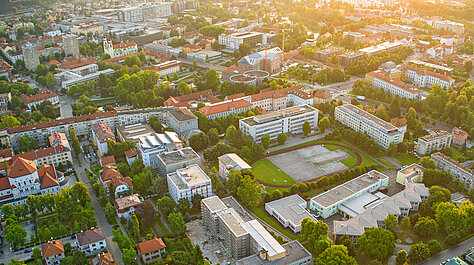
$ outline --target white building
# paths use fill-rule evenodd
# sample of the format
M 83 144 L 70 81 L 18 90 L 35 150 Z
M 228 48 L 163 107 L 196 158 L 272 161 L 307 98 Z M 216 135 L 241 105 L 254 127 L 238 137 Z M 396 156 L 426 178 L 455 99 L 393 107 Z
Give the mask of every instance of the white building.
M 64 248 L 61 240 L 53 240 L 45 243 L 41 245 L 41 252 L 43 260 L 46 265 L 58 265 L 62 262 L 60 261 L 65 258 Z
M 104 122 L 100 122 L 92 125 L 92 138 L 99 151 L 101 156 L 102 156 L 107 153 L 108 153 L 108 144 L 109 140 L 115 141 L 115 136 L 112 131 L 108 124 Z
M 313 97 L 300 86 L 295 86 L 276 90 L 272 90 L 262 91 L 261 93 L 255 94 L 248 96 L 249 100 L 253 107 L 258 107 L 266 111 L 273 111 L 287 108 L 288 106 L 309 105 L 314 103 Z
M 415 152 L 422 156 L 426 155 L 436 150 L 443 150 L 447 147 L 451 145 L 452 138 L 451 134 L 445 131 L 440 131 L 433 134 L 428 135 L 418 138 L 418 139 L 415 146 Z
M 422 91 L 415 87 L 404 83 L 398 78 L 392 78 L 386 75 L 385 71 L 379 69 L 375 71 L 366 74 L 366 80 L 370 82 L 374 88 L 382 88 L 386 91 L 391 93 L 391 94 L 406 98 L 413 99 L 421 99 L 422 95 Z
M 341 211 L 345 211 L 343 204 L 353 199 L 378 190 L 385 189 L 388 185 L 389 177 L 375 170 L 371 171 L 329 190 L 310 199 L 309 204 L 309 208 L 313 211 L 317 212 L 319 217 L 327 218 Z
M 433 159 L 436 165 L 439 170 L 443 170 L 448 172 L 455 178 L 459 178 L 460 181 L 465 184 L 466 190 L 471 190 L 474 186 L 474 171 L 468 167 L 439 152 L 431 155 L 431 159 Z
M 82 232 L 76 233 L 78 251 L 79 250 L 87 256 L 94 255 L 103 252 L 107 247 L 106 237 L 101 227 L 96 227 Z
M 301 223 L 303 219 L 308 218 L 312 219 L 313 221 L 317 222 L 316 218 L 306 210 L 307 206 L 307 202 L 302 198 L 296 194 L 266 203 L 265 204 L 265 209 L 268 213 L 276 218 L 285 228 L 289 228 L 295 233 L 299 233 L 301 229 Z
M 91 81 L 98 81 L 100 74 L 104 74 L 108 76 L 116 71 L 113 69 L 107 69 L 98 71 L 98 67 L 95 63 L 90 65 L 71 70 L 63 71 L 59 73 L 55 74 L 55 77 L 61 85 L 62 88 L 67 89 L 73 85 L 74 85 Z M 81 71 L 81 73 L 77 72 Z
M 413 164 L 404 167 L 397 172 L 396 182 L 402 185 L 406 186 L 410 183 L 418 183 L 422 182 L 422 177 L 423 173 L 425 170 L 425 168 L 418 164 L 413 163 Z
M 144 136 L 138 138 L 139 142 L 138 143 L 139 154 L 142 159 L 145 166 L 147 167 L 158 168 L 158 154 L 168 151 L 178 150 L 182 148 L 182 143 L 178 136 L 175 132 L 169 132 L 167 131 L 163 134 L 159 134 L 155 133 L 150 135 Z
M 144 70 L 151 70 L 156 71 L 159 75 L 160 77 L 172 75 L 176 72 L 178 72 L 182 71 L 182 62 L 177 60 L 170 60 L 172 61 L 168 61 L 158 64 L 157 64 L 151 67 L 144 68 Z
M 174 200 L 177 204 L 180 199 L 185 198 L 191 200 L 193 196 L 198 194 L 206 198 L 212 195 L 212 186 L 210 178 L 207 175 L 198 165 L 194 164 L 188 166 L 184 168 L 179 169 L 175 172 L 167 174 L 168 186 L 170 195 Z
M 233 169 L 238 171 L 242 171 L 246 170 L 251 169 L 251 166 L 247 163 L 235 153 L 228 153 L 218 157 L 219 169 L 219 175 L 222 179 L 227 180 L 227 175 L 231 172 L 229 171 Z
M 366 133 L 379 144 L 382 148 L 387 149 L 391 143 L 397 144 L 403 142 L 404 133 L 400 129 L 389 123 L 351 104 L 344 104 L 346 105 L 339 106 L 335 108 L 335 120 L 340 121 L 342 124 L 362 133 Z
M 266 34 L 259 32 L 236 32 L 228 35 L 224 34 L 220 34 L 218 38 L 219 44 L 227 49 L 232 50 L 238 50 L 240 45 L 243 43 L 249 44 L 251 48 L 255 48 L 258 45 L 266 45 L 267 41 Z
M 311 127 L 312 128 L 316 128 L 318 123 L 318 110 L 308 105 L 301 105 L 279 110 L 277 111 L 266 113 L 239 120 L 239 126 L 243 134 L 252 136 L 256 142 L 260 142 L 261 138 L 264 134 L 269 134 L 272 141 L 281 133 L 297 134 L 302 132 L 302 126 L 304 122 L 308 121 Z
M 144 4 L 139 6 L 135 6 L 119 9 L 118 16 L 119 20 L 129 22 L 141 22 L 145 20 L 155 19 L 156 18 L 167 17 L 171 16 L 172 12 L 171 7 L 172 2 L 155 2 L 153 3 Z
M 449 76 L 433 72 L 426 69 L 416 67 L 409 65 L 402 65 L 406 70 L 406 79 L 412 82 L 420 87 L 427 87 L 429 88 L 436 84 L 440 85 L 446 89 L 454 85 L 455 79 Z
M 47 100 L 51 102 L 53 106 L 54 105 L 57 105 L 59 102 L 59 96 L 55 93 L 45 89 L 40 89 L 37 94 L 31 95 L 25 94 L 21 94 L 19 98 L 24 103 L 25 103 L 30 110 L 40 104 Z

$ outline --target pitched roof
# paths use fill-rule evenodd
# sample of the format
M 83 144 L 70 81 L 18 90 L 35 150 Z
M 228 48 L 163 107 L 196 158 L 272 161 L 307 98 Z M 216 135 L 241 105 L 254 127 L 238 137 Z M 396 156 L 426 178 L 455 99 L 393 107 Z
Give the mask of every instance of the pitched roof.
M 11 183 L 10 185 L 9 178 L 7 177 L 2 177 L 4 178 L 0 178 L 0 190 L 10 189 L 11 187 Z
M 1 149 L 0 152 L 0 158 L 6 158 L 11 157 L 13 156 L 13 152 L 12 148 L 4 148 L 6 149 Z
M 50 99 L 51 98 L 59 96 L 55 93 L 45 89 L 40 89 L 37 94 L 33 95 L 21 94 L 19 98 L 20 98 L 20 100 L 26 104 L 35 103 L 33 102 L 38 102 Z
M 20 157 L 18 159 L 14 160 L 12 164 L 7 171 L 7 173 L 8 177 L 13 178 L 31 174 L 37 170 L 36 162 Z
M 232 100 L 240 98 L 245 97 L 245 94 L 243 93 L 240 93 L 236 94 L 227 96 L 227 100 Z
M 45 258 L 55 255 L 60 254 L 64 252 L 63 244 L 61 240 L 53 240 L 55 241 L 50 241 L 45 243 L 41 245 L 42 256 Z
M 391 120 L 391 124 L 392 122 L 395 126 L 399 127 L 403 126 L 407 124 L 407 122 L 406 118 L 394 118 Z
M 128 42 L 121 42 L 113 45 L 113 49 L 124 49 L 130 47 L 136 46 L 138 45 L 134 42 L 132 41 Z
M 145 254 L 151 252 L 159 250 L 164 249 L 166 246 L 161 238 L 156 238 L 146 241 L 143 242 L 136 245 L 139 250 L 141 254 Z
M 199 110 L 205 115 L 212 115 L 214 114 L 228 111 L 233 108 L 238 109 L 240 109 L 248 107 L 252 107 L 252 104 L 247 101 L 243 100 L 237 100 L 235 101 L 234 101 L 223 103 L 207 106 L 205 106 L 200 109 Z
M 179 121 L 183 121 L 197 119 L 197 118 L 192 112 L 185 108 L 177 108 L 170 110 L 168 113 L 172 116 L 177 120 Z
M 11 160 L 15 160 L 20 157 L 25 159 L 32 160 L 36 160 L 39 158 L 47 157 L 48 156 L 65 152 L 69 152 L 71 150 L 70 149 L 62 145 L 55 145 L 57 146 L 31 151 L 26 153 L 15 155 Z
M 113 177 L 122 177 L 122 176 L 118 170 L 113 167 L 109 165 L 104 165 L 104 166 L 100 175 L 101 178 L 103 182 L 106 182 L 112 180 Z
M 112 154 L 111 156 L 109 156 L 101 158 L 101 165 L 104 166 L 110 164 L 112 164 L 116 162 L 115 158 Z
M 93 265 L 113 265 L 117 264 L 115 257 L 114 258 L 113 253 L 109 252 L 110 253 L 104 253 L 96 254 L 98 255 L 91 259 L 90 260 L 90 264 Z
M 89 230 L 84 231 L 76 234 L 79 245 L 82 246 L 90 244 L 96 242 L 101 241 L 106 239 L 105 235 L 103 232 L 101 227 L 96 227 Z
M 223 71 L 222 72 L 223 75 L 227 74 L 228 75 L 233 73 L 238 74 L 243 74 L 245 71 L 242 70 L 235 65 L 231 65 L 230 67 Z
M 41 189 L 43 189 L 59 185 L 57 178 L 56 172 L 53 165 L 43 165 L 42 167 L 38 169 L 38 177 L 39 175 L 41 185 Z
M 132 194 L 132 195 L 115 199 L 114 204 L 118 212 L 125 212 L 125 210 L 131 207 L 134 207 L 139 205 L 142 204 L 142 198 L 137 194 Z
M 331 98 L 331 94 L 328 92 L 324 90 L 319 89 L 314 92 L 314 97 L 325 99 Z
M 137 156 L 138 154 L 137 150 L 134 148 L 131 149 L 124 152 L 126 153 L 124 153 L 127 158 L 131 158 Z
M 102 143 L 108 142 L 110 140 L 114 140 L 115 137 L 110 127 L 105 122 L 101 122 L 92 125 L 92 129 L 94 132 L 99 141 Z

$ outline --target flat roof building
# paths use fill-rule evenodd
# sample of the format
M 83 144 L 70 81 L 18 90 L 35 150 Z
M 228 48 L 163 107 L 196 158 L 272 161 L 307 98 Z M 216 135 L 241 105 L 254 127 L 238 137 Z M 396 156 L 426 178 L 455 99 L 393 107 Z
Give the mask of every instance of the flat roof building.
M 310 199 L 309 208 L 313 211 L 317 212 L 320 217 L 327 218 L 339 211 L 339 207 L 346 202 L 361 195 L 379 190 L 385 189 L 388 185 L 389 177 L 382 173 L 375 170 L 369 172 L 333 188 Z
M 397 175 L 396 182 L 400 184 L 405 186 L 409 183 L 417 183 L 422 182 L 422 177 L 423 173 L 425 170 L 425 168 L 418 164 L 413 163 L 413 164 L 404 167 L 397 172 Z
M 442 153 L 438 152 L 431 155 L 431 159 L 433 159 L 436 165 L 439 170 L 443 170 L 449 172 L 455 178 L 459 178 L 460 181 L 465 184 L 466 190 L 471 190 L 474 186 L 474 171 L 461 163 L 460 163 L 445 155 Z
M 186 147 L 179 150 L 167 152 L 162 153 L 158 154 L 158 167 L 159 171 L 163 176 L 169 173 L 174 172 L 179 169 L 185 167 L 189 165 L 196 164 L 200 166 L 202 165 L 202 161 L 200 156 L 190 147 Z
M 366 133 L 379 144 L 382 148 L 387 149 L 391 143 L 400 143 L 403 141 L 404 133 L 401 129 L 351 104 L 344 104 L 346 105 L 339 106 L 335 108 L 335 119 L 341 122 L 342 124 L 362 133 Z
M 139 137 L 138 147 L 140 156 L 142 158 L 143 162 L 146 167 L 158 168 L 158 154 L 169 151 L 180 150 L 182 147 L 182 143 L 177 134 L 174 132 L 165 131 L 165 133 L 161 134 L 153 133 L 149 135 Z
M 422 156 L 426 155 L 436 150 L 443 150 L 447 147 L 451 145 L 452 135 L 445 131 L 440 131 L 433 134 L 428 135 L 418 138 L 418 139 L 415 146 L 415 152 Z
M 258 144 L 261 140 L 261 137 L 265 134 L 269 134 L 272 140 L 276 139 L 280 133 L 284 133 L 297 134 L 302 132 L 302 126 L 305 121 L 309 122 L 312 128 L 316 128 L 318 124 L 318 110 L 312 106 L 306 105 L 300 105 L 258 115 L 239 120 L 239 126 L 244 135 L 250 135 Z
M 315 217 L 306 210 L 307 206 L 307 202 L 302 198 L 296 194 L 281 199 L 265 203 L 265 209 L 268 213 L 276 218 L 285 228 L 289 228 L 295 233 L 299 233 L 301 229 L 301 223 L 304 218 L 309 218 L 315 221 L 317 221 L 316 217 Z
M 259 254 L 255 254 L 242 259 L 237 261 L 235 265 L 289 265 L 308 264 L 312 264 L 312 255 L 299 241 L 296 240 L 282 245 L 282 246 L 285 251 L 286 255 L 280 259 L 274 260 L 262 259 Z
M 197 165 L 193 164 L 188 166 L 184 168 L 179 169 L 175 172 L 167 174 L 168 185 L 170 196 L 178 203 L 180 199 L 184 198 L 190 200 L 196 195 L 200 195 L 205 198 L 206 198 L 212 195 L 212 187 L 211 180 L 207 174 Z
M 219 175 L 222 179 L 227 180 L 227 176 L 232 169 L 239 171 L 243 171 L 246 170 L 251 169 L 251 166 L 236 154 L 234 153 L 228 153 L 230 154 L 225 154 L 219 157 L 218 156 L 219 170 Z
M 156 133 L 156 132 L 148 123 L 142 122 L 141 123 L 137 123 L 123 126 L 120 126 L 116 127 L 117 133 L 117 137 L 120 142 L 130 141 L 132 142 L 139 143 L 139 138 L 141 137 L 150 135 Z

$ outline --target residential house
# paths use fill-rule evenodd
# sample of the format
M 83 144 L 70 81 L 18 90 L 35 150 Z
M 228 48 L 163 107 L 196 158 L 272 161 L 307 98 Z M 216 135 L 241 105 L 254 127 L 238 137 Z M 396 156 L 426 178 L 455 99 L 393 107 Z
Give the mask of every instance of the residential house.
M 114 256 L 112 252 L 108 252 L 110 253 L 100 253 L 98 254 L 93 258 L 88 261 L 90 261 L 90 265 L 117 265 L 118 263 Z
M 131 218 L 131 214 L 141 205 L 143 200 L 141 196 L 137 194 L 133 194 L 128 196 L 115 199 L 114 204 L 117 214 L 119 218 L 123 216 L 124 218 L 129 219 Z
M 140 243 L 136 245 L 136 246 L 138 250 L 138 254 L 141 258 L 142 261 L 146 264 L 150 264 L 156 262 L 163 254 L 166 250 L 166 246 L 161 238 L 154 238 Z
M 64 249 L 63 244 L 61 240 L 52 240 L 54 241 L 49 241 L 41 245 L 41 251 L 43 260 L 46 265 L 59 265 L 61 262 L 65 257 Z
M 92 138 L 100 153 L 100 156 L 102 156 L 107 153 L 108 153 L 108 141 L 110 140 L 115 141 L 115 136 L 112 131 L 108 124 L 104 122 L 100 122 L 92 125 Z
M 101 227 L 96 227 L 82 232 L 76 233 L 78 251 L 79 250 L 87 256 L 90 256 L 99 253 L 103 252 L 107 247 L 106 237 Z
M 101 184 L 110 192 L 109 189 L 110 185 L 113 185 L 115 192 L 115 197 L 119 197 L 120 194 L 124 192 L 130 191 L 133 187 L 133 183 L 130 177 L 123 177 L 117 169 L 111 166 L 106 165 L 99 171 Z

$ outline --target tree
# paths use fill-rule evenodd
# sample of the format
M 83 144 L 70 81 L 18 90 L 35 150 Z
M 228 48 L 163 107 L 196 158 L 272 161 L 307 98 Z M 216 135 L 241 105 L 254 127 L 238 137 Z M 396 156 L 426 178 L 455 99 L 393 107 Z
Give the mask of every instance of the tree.
M 166 216 L 171 212 L 172 212 L 175 206 L 175 202 L 174 201 L 171 197 L 167 196 L 165 196 L 163 197 L 157 201 L 157 206 L 160 211 Z
M 393 118 L 398 118 L 400 115 L 401 114 L 399 100 L 397 97 L 395 97 L 392 102 L 389 109 L 390 115 Z
M 186 82 L 182 81 L 178 84 L 178 88 L 177 86 L 180 95 L 184 95 L 189 94 L 193 91 L 192 90 Z
M 406 216 L 405 215 L 402 219 L 401 224 L 400 222 L 400 227 L 404 232 L 405 230 L 405 232 L 409 230 L 411 226 L 410 221 L 410 217 Z
M 124 264 L 130 265 L 136 263 L 136 258 L 135 258 L 137 254 L 136 255 L 136 250 L 133 248 L 128 248 L 123 251 L 122 262 L 123 260 Z
M 48 72 L 45 77 L 45 85 L 50 89 L 54 88 L 54 86 L 55 86 L 57 82 L 56 83 L 56 79 L 52 72 Z
M 439 242 L 435 239 L 433 239 L 428 242 L 427 246 L 430 251 L 431 256 L 435 255 L 442 251 L 443 249 L 443 248 Z
M 104 213 L 107 218 L 107 220 L 112 221 L 114 218 L 115 213 L 115 209 L 113 205 L 109 202 L 110 203 L 107 203 L 104 209 Z
M 217 129 L 218 128 L 212 128 L 208 131 L 207 135 L 209 140 L 208 140 L 210 145 L 214 145 L 218 143 L 219 141 L 219 133 Z
M 204 75 L 205 82 L 205 86 L 209 89 L 213 90 L 213 91 L 217 90 L 220 84 L 220 79 L 219 75 L 215 69 L 209 69 Z
M 430 256 L 430 251 L 426 245 L 422 242 L 412 245 L 408 254 L 408 259 L 410 262 L 411 263 L 416 264 L 426 259 Z
M 329 247 L 314 260 L 314 264 L 317 265 L 338 265 L 342 264 L 349 265 L 357 265 L 357 264 L 356 260 L 348 255 L 348 251 L 346 247 L 341 245 L 334 245 L 330 247 Z
M 396 264 L 399 265 L 403 265 L 407 260 L 407 255 L 406 251 L 402 249 L 402 250 L 399 251 L 396 257 Z
M 315 254 L 318 255 L 319 255 L 332 245 L 332 240 L 330 239 L 326 236 L 321 236 L 317 239 L 319 240 L 314 241 L 314 246 Z
M 312 129 L 310 123 L 307 121 L 305 121 L 302 126 L 303 133 L 305 137 L 310 133 L 311 133 Z
M 193 71 L 196 71 L 198 66 L 196 59 L 194 59 L 193 62 Z
M 29 152 L 29 151 L 38 149 L 38 141 L 35 139 L 28 137 L 30 136 L 24 135 L 18 138 L 18 145 L 20 152 Z
M 182 216 L 181 213 L 170 213 L 167 218 L 168 223 L 170 227 L 175 233 L 180 235 L 185 233 L 186 231 L 186 226 L 185 224 Z
M 180 212 L 184 214 L 186 212 L 190 210 L 191 204 L 189 200 L 185 198 L 183 198 L 178 201 L 178 203 L 177 208 Z
M 192 202 L 192 207 L 195 209 L 200 209 L 201 205 L 201 201 L 204 197 L 199 194 L 195 194 L 192 198 L 191 200 Z
M 405 116 L 407 121 L 407 125 L 409 129 L 413 130 L 418 122 L 417 114 L 416 110 L 412 107 L 410 107 L 407 112 Z
M 167 188 L 162 177 L 158 175 L 156 177 L 151 180 L 151 185 L 149 188 L 150 193 L 153 194 L 161 195 L 165 193 Z
M 385 227 L 389 230 L 393 232 L 398 225 L 398 221 L 396 216 L 392 214 L 389 214 L 384 220 Z
M 132 236 L 136 242 L 140 241 L 140 225 L 137 217 L 134 211 L 133 213 L 132 211 L 131 216 L 131 232 Z
M 328 128 L 330 127 L 330 122 L 328 118 L 327 117 L 323 117 L 319 122 L 318 124 L 321 131 L 322 132 L 323 132 Z
M 14 247 L 21 246 L 26 242 L 26 239 L 27 233 L 23 228 L 22 226 L 15 222 L 16 223 L 9 224 L 5 229 L 5 239 L 6 241 L 11 243 Z
M 233 139 L 236 129 L 237 130 L 235 126 L 233 125 L 229 125 L 226 130 L 225 136 L 227 141 L 229 141 Z
M 436 169 L 436 165 L 434 161 L 434 160 L 427 156 L 423 157 L 422 157 L 421 161 L 419 162 L 421 162 L 421 166 L 427 169 L 429 168 L 432 169 Z
M 277 140 L 280 145 L 282 145 L 286 142 L 287 138 L 287 135 L 285 133 L 281 133 L 277 136 Z
M 22 125 L 21 124 L 19 120 L 15 117 L 10 115 L 0 115 L 1 119 L 0 126 L 1 129 L 18 127 Z
M 434 220 L 429 217 L 420 217 L 414 227 L 414 231 L 419 235 L 425 238 L 431 235 L 432 236 L 438 233 L 438 225 L 435 220 Z
M 84 207 L 91 202 L 91 199 L 89 194 L 89 190 L 87 186 L 83 183 L 81 182 L 77 182 L 70 188 L 71 194 L 75 200 L 75 201 L 80 203 L 80 205 Z
M 348 250 L 348 254 L 351 256 L 355 256 L 355 245 L 353 241 L 346 235 L 343 235 L 339 240 L 339 244 L 342 245 L 346 246 Z
M 240 57 L 243 57 L 249 54 L 250 54 L 251 48 L 251 46 L 249 44 L 244 42 L 239 45 L 239 51 Z
M 200 151 L 206 148 L 209 144 L 209 136 L 204 133 L 205 132 L 201 132 L 198 134 L 194 134 L 189 138 L 190 146 L 196 151 Z
M 268 149 L 270 145 L 270 136 L 269 134 L 265 134 L 261 137 L 261 142 L 263 147 L 265 148 L 263 149 Z
M 163 127 L 157 116 L 151 116 L 149 120 L 150 125 L 157 133 L 161 133 L 163 131 Z
M 395 238 L 392 232 L 389 231 L 382 228 L 368 228 L 358 240 L 359 250 L 366 254 L 371 256 L 380 261 L 385 261 L 389 259 L 392 254 L 395 247 Z
M 237 195 L 241 202 L 247 207 L 251 209 L 252 209 L 258 205 L 262 199 L 261 190 L 260 184 L 254 179 L 249 175 L 243 175 L 240 186 L 237 190 Z

